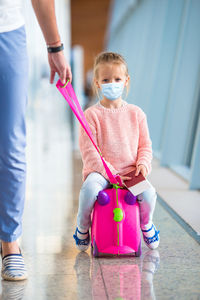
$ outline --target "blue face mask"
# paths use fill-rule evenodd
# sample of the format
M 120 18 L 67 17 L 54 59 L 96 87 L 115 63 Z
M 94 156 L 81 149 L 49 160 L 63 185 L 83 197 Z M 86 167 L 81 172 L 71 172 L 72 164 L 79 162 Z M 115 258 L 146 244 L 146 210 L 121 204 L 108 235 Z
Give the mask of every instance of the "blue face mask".
M 101 89 L 103 96 L 110 100 L 115 100 L 119 98 L 122 94 L 124 89 L 124 82 L 113 82 L 115 83 L 111 83 L 101 84 Z

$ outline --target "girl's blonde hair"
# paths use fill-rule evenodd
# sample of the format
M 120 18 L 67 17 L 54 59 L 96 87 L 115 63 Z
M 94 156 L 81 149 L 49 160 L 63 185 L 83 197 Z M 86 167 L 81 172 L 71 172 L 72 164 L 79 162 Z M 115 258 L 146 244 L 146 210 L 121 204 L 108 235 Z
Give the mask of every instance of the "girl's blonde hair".
M 98 54 L 96 58 L 95 59 L 93 71 L 94 77 L 94 82 L 95 80 L 96 79 L 98 79 L 98 70 L 100 65 L 106 63 L 120 64 L 123 66 L 125 74 L 125 76 L 129 76 L 127 63 L 126 62 L 122 55 L 119 54 L 114 52 L 103 52 L 99 54 Z M 96 87 L 95 83 L 93 84 L 94 92 L 94 93 L 98 95 L 99 96 L 97 87 Z M 129 86 L 128 84 L 127 89 L 127 93 L 128 95 Z

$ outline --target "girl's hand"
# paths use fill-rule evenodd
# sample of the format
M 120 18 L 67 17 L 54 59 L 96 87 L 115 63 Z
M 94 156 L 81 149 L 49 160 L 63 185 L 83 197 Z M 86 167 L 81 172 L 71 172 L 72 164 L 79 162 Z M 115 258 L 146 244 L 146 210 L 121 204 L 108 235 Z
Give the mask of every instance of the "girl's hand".
M 145 166 L 141 164 L 142 165 L 138 165 L 136 169 L 135 176 L 138 176 L 140 172 L 145 178 L 147 175 L 147 170 Z
M 124 185 L 124 180 L 129 180 L 132 178 L 130 177 L 125 176 L 121 176 L 118 174 L 117 173 L 116 178 L 121 186 L 121 184 Z M 119 177 L 120 180 L 118 180 Z M 121 181 L 121 182 L 120 183 L 120 181 Z
M 120 176 L 121 180 L 123 181 L 127 180 L 131 180 L 131 177 L 124 176 Z

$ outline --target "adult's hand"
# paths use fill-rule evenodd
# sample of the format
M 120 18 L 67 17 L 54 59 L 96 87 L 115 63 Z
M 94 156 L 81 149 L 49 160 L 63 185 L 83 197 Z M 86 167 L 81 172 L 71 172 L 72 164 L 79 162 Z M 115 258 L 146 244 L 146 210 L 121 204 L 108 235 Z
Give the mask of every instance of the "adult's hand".
M 47 46 L 56 47 L 60 46 L 61 42 L 60 37 L 57 26 L 57 22 L 55 12 L 55 0 L 31 0 L 37 18 L 45 39 Z M 48 53 L 48 58 L 51 72 L 50 77 L 50 83 L 53 83 L 55 75 L 57 72 L 63 84 L 69 79 L 71 82 L 72 78 L 71 69 L 64 56 L 63 51 L 61 51 L 54 53 Z
M 50 69 L 50 83 L 53 84 L 55 76 L 55 73 L 59 73 L 58 74 L 62 83 L 63 85 L 69 79 L 71 83 L 72 79 L 72 75 L 70 66 L 67 62 L 63 53 L 63 51 L 58 51 L 60 52 L 52 53 L 48 53 L 48 58 Z

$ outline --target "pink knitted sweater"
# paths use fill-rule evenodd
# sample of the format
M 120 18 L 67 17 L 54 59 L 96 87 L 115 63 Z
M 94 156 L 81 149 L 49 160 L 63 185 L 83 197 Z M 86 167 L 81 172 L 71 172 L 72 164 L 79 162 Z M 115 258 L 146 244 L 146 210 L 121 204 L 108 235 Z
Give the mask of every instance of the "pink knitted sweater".
M 137 106 L 123 101 L 123 105 L 119 108 L 114 109 L 106 108 L 99 103 L 99 102 L 87 109 L 84 113 L 94 136 L 95 141 L 99 147 L 112 173 L 123 175 L 134 169 L 137 165 L 142 164 L 146 166 L 148 174 L 151 170 L 152 150 L 148 127 L 145 113 Z M 108 178 L 99 155 L 89 138 L 82 127 L 80 127 L 79 138 L 79 143 L 83 164 L 83 182 L 91 172 L 97 172 L 103 175 L 107 180 Z

